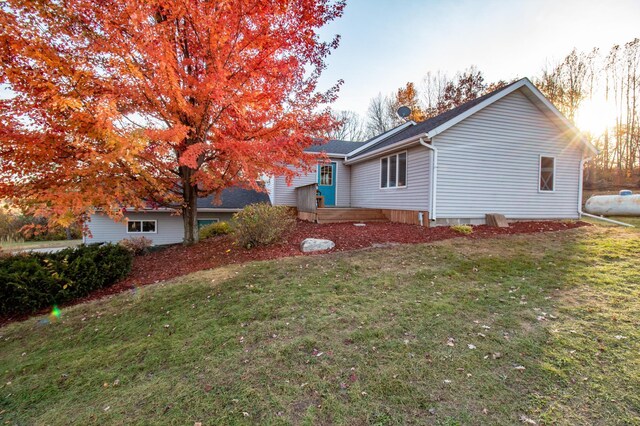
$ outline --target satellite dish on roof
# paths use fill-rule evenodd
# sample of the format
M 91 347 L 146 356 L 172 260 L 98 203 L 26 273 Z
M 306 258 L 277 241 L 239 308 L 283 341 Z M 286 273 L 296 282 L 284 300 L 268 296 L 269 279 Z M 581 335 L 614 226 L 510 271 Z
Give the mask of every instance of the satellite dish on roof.
M 397 111 L 397 115 L 401 118 L 406 120 L 411 114 L 411 110 L 409 107 L 405 106 L 400 106 Z

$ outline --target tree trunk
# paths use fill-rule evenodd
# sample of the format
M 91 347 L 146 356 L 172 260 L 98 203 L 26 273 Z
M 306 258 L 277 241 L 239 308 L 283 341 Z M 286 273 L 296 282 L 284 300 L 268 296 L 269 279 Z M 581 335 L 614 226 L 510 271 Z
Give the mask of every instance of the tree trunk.
M 183 245 L 191 245 L 198 242 L 197 221 L 197 187 L 189 183 L 188 179 L 183 180 L 183 198 L 184 200 L 182 213 L 183 219 L 184 232 Z

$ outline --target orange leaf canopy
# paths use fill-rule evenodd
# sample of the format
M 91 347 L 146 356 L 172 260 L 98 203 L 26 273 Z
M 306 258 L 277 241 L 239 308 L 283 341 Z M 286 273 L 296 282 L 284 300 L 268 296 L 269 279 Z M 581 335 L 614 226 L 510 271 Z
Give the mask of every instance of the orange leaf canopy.
M 256 181 L 266 174 L 293 175 L 288 165 L 307 167 L 315 160 L 302 151 L 313 142 L 312 138 L 335 125 L 326 106 L 335 99 L 340 82 L 327 91 L 319 92 L 316 85 L 328 54 L 337 47 L 338 37 L 327 42 L 321 41 L 317 30 L 342 14 L 344 3 L 324 0 L 223 1 L 203 0 L 137 0 L 119 1 L 63 0 L 46 1 L 10 0 L 0 3 L 0 84 L 5 89 L 0 101 L 0 198 L 9 198 L 36 213 L 45 214 L 57 220 L 103 207 L 117 217 L 115 206 L 142 206 L 143 200 L 165 205 L 183 202 L 183 187 L 195 187 L 198 197 L 214 193 L 232 185 L 257 186 Z

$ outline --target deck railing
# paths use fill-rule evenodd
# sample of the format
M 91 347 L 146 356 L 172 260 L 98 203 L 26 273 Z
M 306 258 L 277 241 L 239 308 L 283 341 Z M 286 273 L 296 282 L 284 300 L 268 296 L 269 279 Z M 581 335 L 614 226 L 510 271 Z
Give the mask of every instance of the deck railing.
M 317 212 L 317 183 L 313 183 L 295 188 L 296 198 L 296 204 L 298 212 L 313 213 Z

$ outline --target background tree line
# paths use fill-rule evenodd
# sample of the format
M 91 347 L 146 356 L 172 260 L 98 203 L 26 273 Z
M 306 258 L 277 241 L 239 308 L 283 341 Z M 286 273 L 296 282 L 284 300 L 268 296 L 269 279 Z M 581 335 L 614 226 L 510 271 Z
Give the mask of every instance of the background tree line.
M 605 188 L 609 186 L 640 186 L 640 116 L 638 103 L 640 99 L 640 39 L 637 38 L 623 45 L 614 45 L 607 53 L 595 48 L 589 51 L 573 50 L 562 59 L 554 63 L 546 64 L 532 81 L 567 118 L 575 123 L 585 102 L 603 106 L 607 117 L 593 117 L 608 123 L 598 131 L 583 129 L 584 135 L 599 149 L 600 155 L 586 165 L 586 186 Z M 408 82 L 394 92 L 386 95 L 380 93 L 371 99 L 365 115 L 361 116 L 352 111 L 334 112 L 334 117 L 342 124 L 327 136 L 333 139 L 363 141 L 403 123 L 396 113 L 398 106 L 405 105 L 413 110 L 410 118 L 416 121 L 422 121 L 504 86 L 511 81 L 487 82 L 483 72 L 473 66 L 452 76 L 439 71 L 427 73 L 418 84 Z
M 380 93 L 370 100 L 366 115 L 362 117 L 353 111 L 340 111 L 334 112 L 334 117 L 342 124 L 327 135 L 332 139 L 362 141 L 375 136 L 401 124 L 404 120 L 397 116 L 396 111 L 401 106 L 408 106 L 412 111 L 409 118 L 417 122 L 425 120 L 506 85 L 509 82 L 501 81 L 486 84 L 484 74 L 473 66 L 450 77 L 439 71 L 434 73 L 428 72 L 418 86 L 412 82 L 408 82 L 393 93 L 386 95 Z
M 82 230 L 78 223 L 71 223 L 67 226 L 58 225 L 52 226 L 48 226 L 47 219 L 43 217 L 38 217 L 30 215 L 25 215 L 19 210 L 10 208 L 2 203 L 0 203 L 0 244 L 27 241 L 44 241 L 65 240 L 78 239 L 82 237 Z
M 640 39 L 637 38 L 623 45 L 614 45 L 607 53 L 595 48 L 587 52 L 582 52 L 575 49 L 557 64 L 545 68 L 536 83 L 542 92 L 573 122 L 586 102 L 604 106 L 600 112 L 608 117 L 593 117 L 594 120 L 605 120 L 607 124 L 598 131 L 589 131 L 583 128 L 585 135 L 600 151 L 600 155 L 587 164 L 587 183 L 595 187 L 627 185 L 640 186 L 640 135 L 638 102 L 640 98 Z

